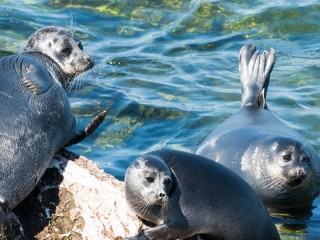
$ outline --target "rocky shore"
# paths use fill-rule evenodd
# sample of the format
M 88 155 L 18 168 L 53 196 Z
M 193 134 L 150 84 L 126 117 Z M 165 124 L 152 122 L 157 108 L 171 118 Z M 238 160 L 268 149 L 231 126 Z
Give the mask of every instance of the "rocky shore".
M 85 158 L 68 151 L 64 150 L 57 155 L 32 193 L 12 211 L 9 215 L 13 228 L 9 239 L 70 239 L 74 240 L 87 239 L 122 239 L 126 236 L 133 236 L 143 227 L 142 223 L 128 207 L 125 200 L 124 193 L 124 184 L 99 168 L 97 164 Z

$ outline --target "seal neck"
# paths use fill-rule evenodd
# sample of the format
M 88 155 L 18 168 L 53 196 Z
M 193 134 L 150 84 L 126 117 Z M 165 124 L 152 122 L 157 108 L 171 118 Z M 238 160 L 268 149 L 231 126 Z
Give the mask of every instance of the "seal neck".
M 59 82 L 63 87 L 65 90 L 69 86 L 69 82 L 70 82 L 72 78 L 63 74 L 63 71 L 58 64 L 45 54 L 38 52 L 23 52 L 23 54 L 31 55 L 40 61 L 45 65 L 49 72 L 51 76 Z

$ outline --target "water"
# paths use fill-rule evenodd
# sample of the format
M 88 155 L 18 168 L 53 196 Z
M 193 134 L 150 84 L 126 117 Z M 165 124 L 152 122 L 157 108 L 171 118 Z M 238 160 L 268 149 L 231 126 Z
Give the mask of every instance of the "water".
M 42 0 L 10 1 L 0 0 L 0 56 L 22 52 L 28 36 L 38 28 L 49 25 L 58 25 L 75 30 L 75 35 L 82 40 L 85 49 L 96 61 L 95 69 L 77 79 L 68 94 L 78 122 L 78 128 L 82 129 L 94 115 L 107 108 L 109 109 L 107 119 L 94 135 L 70 149 L 99 163 L 104 170 L 123 180 L 126 168 L 136 157 L 150 150 L 168 147 L 193 152 L 210 131 L 239 109 L 240 105 L 240 87 L 237 60 L 238 53 L 242 45 L 253 42 L 261 50 L 275 48 L 277 55 L 277 61 L 272 74 L 268 95 L 268 107 L 288 125 L 303 134 L 320 152 L 320 94 L 318 78 L 320 71 L 320 1 L 260 0 L 209 1 L 157 0 L 112 0 L 108 1 L 62 0 Z M 285 217 L 274 217 L 275 221 L 283 239 L 320 239 L 320 198 L 315 200 L 311 218 L 304 220 L 296 220 Z

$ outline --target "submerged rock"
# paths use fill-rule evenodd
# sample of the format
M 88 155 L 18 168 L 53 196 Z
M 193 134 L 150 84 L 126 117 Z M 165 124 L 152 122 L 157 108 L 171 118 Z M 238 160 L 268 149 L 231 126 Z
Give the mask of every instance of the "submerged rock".
M 12 239 L 71 239 L 75 240 L 82 239 L 122 239 L 126 236 L 133 236 L 143 227 L 142 223 L 132 211 L 127 206 L 124 195 L 124 183 L 105 173 L 100 169 L 96 163 L 67 151 L 64 151 L 56 156 L 33 192 L 8 215 L 13 225 L 12 235 Z

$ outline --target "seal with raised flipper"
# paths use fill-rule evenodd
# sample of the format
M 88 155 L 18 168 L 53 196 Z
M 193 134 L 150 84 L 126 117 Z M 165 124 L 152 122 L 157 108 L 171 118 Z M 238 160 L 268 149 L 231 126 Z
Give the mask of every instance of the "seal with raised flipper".
M 61 27 L 52 26 L 39 29 L 30 37 L 22 54 L 7 56 L 0 59 L 0 108 L 2 113 L 0 123 L 0 234 L 3 238 L 7 235 L 10 228 L 6 219 L 6 213 L 11 210 L 27 196 L 33 189 L 43 174 L 56 152 L 67 144 L 78 142 L 97 128 L 104 117 L 105 111 L 94 119 L 84 131 L 76 134 L 76 122 L 65 91 L 71 81 L 78 75 L 93 67 L 94 61 L 84 52 L 80 41 Z
M 200 237 L 200 239 L 251 240 L 265 240 L 280 239 L 279 235 L 271 218 L 260 199 L 245 181 L 232 171 L 222 165 L 211 160 L 194 154 L 173 150 L 158 150 L 146 154 L 140 157 L 131 164 L 125 173 L 125 194 L 127 202 L 139 217 L 156 225 L 141 231 L 137 236 L 127 239 L 181 239 L 193 237 Z
M 216 128 L 203 142 L 197 150 L 196 153 L 218 162 L 231 169 L 245 179 L 267 205 L 278 208 L 293 208 L 308 207 L 319 193 L 320 189 L 320 162 L 318 154 L 315 150 L 302 135 L 287 126 L 268 110 L 266 102 L 267 89 L 269 84 L 270 75 L 275 62 L 275 54 L 274 50 L 260 54 L 253 44 L 242 47 L 239 56 L 239 66 L 242 91 L 242 105 L 240 110 Z

